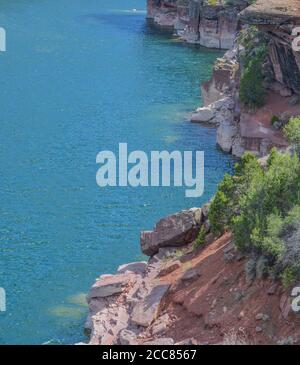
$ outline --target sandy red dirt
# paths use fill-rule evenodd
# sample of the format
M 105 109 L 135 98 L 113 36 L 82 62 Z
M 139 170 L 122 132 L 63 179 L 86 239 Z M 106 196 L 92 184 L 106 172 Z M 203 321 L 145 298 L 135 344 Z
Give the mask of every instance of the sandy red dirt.
M 255 344 L 275 344 L 279 341 L 286 341 L 291 335 L 295 343 L 300 343 L 300 314 L 295 314 L 291 309 L 291 299 L 288 293 L 279 284 L 275 284 L 270 280 L 257 280 L 252 283 L 247 283 L 244 271 L 245 259 L 241 258 L 227 264 L 224 259 L 224 250 L 231 244 L 232 238 L 230 234 L 225 235 L 200 251 L 181 259 L 182 266 L 170 274 L 164 277 L 164 281 L 171 283 L 172 287 L 165 303 L 163 310 L 169 314 L 172 320 L 168 330 L 163 336 L 173 338 L 178 342 L 192 337 L 198 344 L 219 344 L 225 342 L 235 341 L 236 335 L 242 343 Z M 191 268 L 196 268 L 201 274 L 197 279 L 186 282 L 181 281 L 182 274 Z M 255 318 L 261 314 L 265 316 L 264 320 Z

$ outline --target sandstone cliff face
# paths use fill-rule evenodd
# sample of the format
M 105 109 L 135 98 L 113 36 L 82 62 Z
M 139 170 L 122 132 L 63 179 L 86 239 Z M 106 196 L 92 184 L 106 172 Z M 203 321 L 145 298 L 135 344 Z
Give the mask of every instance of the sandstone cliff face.
M 258 26 L 260 30 L 264 31 L 269 40 L 268 46 L 269 50 L 269 57 L 273 67 L 275 79 L 282 84 L 290 88 L 296 93 L 300 94 L 300 52 L 293 51 L 292 46 L 293 37 L 291 32 L 295 27 L 300 25 L 300 2 L 297 0 L 291 0 L 284 2 L 281 0 L 275 0 L 265 1 L 259 0 L 257 3 L 245 9 L 239 16 L 241 21 L 244 23 Z
M 170 0 L 166 1 L 162 0 L 147 0 L 147 18 L 153 20 L 154 24 L 163 27 L 173 28 L 177 18 L 177 0 Z
M 196 43 L 209 48 L 230 49 L 233 45 L 238 27 L 238 14 L 241 9 L 247 5 L 244 1 L 239 4 L 234 6 L 216 5 L 215 6 L 209 5 L 204 0 L 192 0 L 189 4 L 189 11 L 188 15 L 190 19 L 182 34 L 182 38 L 186 40 L 187 42 Z
M 217 142 L 223 150 L 239 157 L 246 151 L 249 150 L 261 156 L 266 155 L 273 146 L 282 149 L 287 148 L 287 143 L 283 137 L 282 132 L 271 125 L 272 117 L 278 116 L 286 121 L 292 116 L 300 115 L 300 53 L 293 50 L 292 45 L 293 39 L 292 30 L 300 21 L 300 2 L 292 0 L 287 2 L 283 8 L 281 0 L 271 0 L 267 2 L 263 0 L 259 0 L 256 4 L 248 7 L 239 14 L 242 28 L 251 25 L 255 25 L 264 33 L 267 43 L 267 60 L 263 66 L 267 71 L 268 75 L 263 83 L 266 90 L 266 103 L 263 107 L 250 111 L 243 107 L 239 101 L 239 90 L 240 76 L 243 71 L 243 63 L 240 59 L 241 48 L 238 44 L 221 59 L 217 60 L 213 72 L 212 78 L 201 86 L 203 100 L 206 108 L 214 111 L 216 101 L 231 96 L 236 103 L 230 116 L 226 113 L 218 113 L 218 124 L 214 118 L 211 123 L 217 125 Z
M 239 134 L 242 138 L 245 149 L 255 150 L 261 155 L 268 153 L 271 147 L 284 148 L 288 146 L 278 131 L 274 130 L 270 123 L 272 116 L 276 116 L 285 115 L 287 119 L 292 116 L 300 114 L 299 93 L 300 95 L 300 52 L 293 51 L 292 44 L 293 40 L 292 31 L 296 26 L 300 24 L 300 2 L 297 0 L 289 0 L 285 2 L 281 0 L 274 0 L 266 1 L 258 0 L 256 3 L 250 6 L 240 13 L 239 18 L 243 24 L 256 25 L 260 31 L 262 31 L 267 39 L 269 71 L 272 80 L 265 80 L 265 86 L 267 90 L 267 96 L 266 105 L 262 108 L 258 109 L 254 115 L 249 114 L 246 110 L 241 111 Z
M 246 0 L 240 0 L 234 5 L 224 5 L 222 0 L 218 1 L 216 5 L 211 5 L 205 0 L 167 0 L 148 0 L 148 18 L 153 20 L 155 24 L 164 27 L 173 27 L 175 33 L 188 43 L 195 43 L 210 48 L 229 49 L 232 47 L 238 27 L 238 13 L 249 4 Z

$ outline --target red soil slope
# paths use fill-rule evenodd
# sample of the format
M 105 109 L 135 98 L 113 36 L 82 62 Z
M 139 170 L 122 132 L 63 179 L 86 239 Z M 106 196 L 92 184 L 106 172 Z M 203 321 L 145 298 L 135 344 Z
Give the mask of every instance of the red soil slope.
M 226 234 L 199 252 L 181 259 L 183 263 L 181 267 L 164 277 L 163 281 L 173 283 L 170 292 L 167 298 L 163 310 L 170 315 L 171 323 L 164 337 L 170 337 L 179 342 L 189 338 L 195 338 L 195 343 L 204 344 L 238 343 L 257 344 L 273 344 L 291 342 L 300 343 L 300 313 L 296 314 L 291 308 L 291 302 L 290 291 L 286 291 L 279 285 L 274 283 L 270 280 L 257 280 L 251 283 L 247 282 L 244 271 L 245 260 L 232 250 L 231 238 L 230 234 Z M 189 281 L 180 280 L 185 272 L 192 268 L 199 272 L 199 276 Z M 223 255 L 232 256 L 230 262 L 226 262 Z

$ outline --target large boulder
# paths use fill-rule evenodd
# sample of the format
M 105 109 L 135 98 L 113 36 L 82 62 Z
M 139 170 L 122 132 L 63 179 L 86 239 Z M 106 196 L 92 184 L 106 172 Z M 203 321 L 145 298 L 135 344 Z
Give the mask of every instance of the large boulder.
M 149 294 L 141 301 L 137 303 L 134 307 L 131 317 L 131 321 L 135 324 L 140 326 L 147 327 L 151 325 L 157 318 L 162 300 L 168 290 L 170 286 L 169 284 L 160 284 L 153 287 Z
M 233 145 L 234 140 L 237 134 L 237 129 L 236 125 L 223 122 L 225 123 L 220 124 L 220 125 L 217 130 L 217 142 L 223 151 L 227 152 L 231 152 Z
M 203 108 L 198 108 L 195 113 L 192 114 L 191 119 L 192 122 L 201 123 L 207 123 L 212 120 L 215 116 L 215 113 L 213 109 L 209 107 L 201 107 Z
M 129 273 L 144 274 L 147 268 L 147 262 L 143 261 L 141 262 L 134 262 L 126 264 L 119 266 L 118 270 L 116 271 L 119 273 Z
M 121 274 L 117 275 L 109 275 L 101 277 L 92 287 L 87 297 L 87 299 L 88 303 L 91 299 L 96 298 L 102 298 L 109 297 L 113 295 L 121 293 L 123 291 L 123 287 L 128 284 L 128 283 L 133 277 L 133 275 L 129 274 Z
M 202 213 L 200 208 L 192 208 L 194 209 L 187 210 L 162 219 L 157 223 L 153 231 L 145 231 L 141 232 L 141 237 L 140 239 L 142 251 L 145 255 L 151 256 L 155 255 L 161 247 L 179 246 L 183 246 L 193 241 L 196 237 L 199 231 L 202 219 Z
M 130 319 L 129 314 L 127 308 L 120 305 L 114 304 L 112 305 L 107 303 L 107 307 L 101 311 L 96 313 L 92 317 L 92 329 L 89 344 L 94 345 L 110 345 L 117 344 L 119 338 L 119 334 L 124 330 L 128 328 Z
M 138 345 L 137 336 L 134 332 L 127 329 L 123 329 L 120 333 L 119 336 L 120 344 L 123 345 Z

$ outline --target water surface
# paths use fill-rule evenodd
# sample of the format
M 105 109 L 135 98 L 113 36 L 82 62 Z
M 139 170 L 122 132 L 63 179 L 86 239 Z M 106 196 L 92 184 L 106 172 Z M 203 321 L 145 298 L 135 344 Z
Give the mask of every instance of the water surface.
M 143 229 L 150 229 L 159 218 L 182 209 L 200 205 L 212 196 L 224 172 L 231 168 L 231 158 L 217 150 L 215 144 L 215 130 L 188 123 L 185 119 L 187 113 L 199 105 L 199 83 L 210 76 L 212 65 L 219 52 L 184 46 L 150 30 L 145 21 L 145 1 L 129 0 L 2 0 L 0 4 L 0 25 L 7 30 L 7 52 L 0 54 L 1 87 L 0 140 L 0 286 L 5 288 L 7 293 L 7 313 L 0 313 L 0 344 L 73 343 L 84 339 L 82 331 L 86 313 L 84 294 L 99 274 L 112 272 L 122 263 L 142 259 L 139 248 L 139 232 Z M 105 149 L 116 151 L 119 142 L 127 142 L 130 150 L 205 150 L 205 195 L 200 199 L 186 199 L 182 188 L 114 188 L 102 190 L 96 185 L 95 177 L 97 169 L 95 161 L 98 152 Z M 141 11 L 133 12 L 133 7 Z

